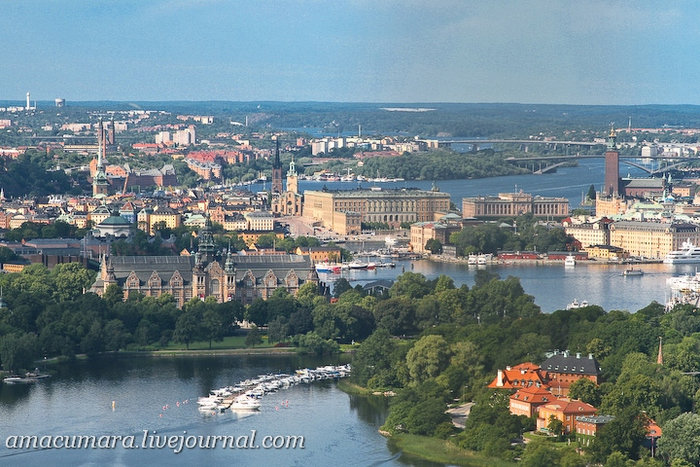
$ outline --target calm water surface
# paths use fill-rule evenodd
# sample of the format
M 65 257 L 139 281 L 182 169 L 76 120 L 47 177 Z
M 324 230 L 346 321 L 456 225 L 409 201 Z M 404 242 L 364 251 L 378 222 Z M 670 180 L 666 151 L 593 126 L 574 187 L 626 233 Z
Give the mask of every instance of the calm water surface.
M 244 416 L 232 414 L 203 415 L 197 410 L 196 399 L 212 390 L 260 374 L 276 371 L 291 372 L 298 368 L 331 363 L 292 356 L 227 356 L 223 357 L 135 358 L 101 358 L 61 365 L 53 378 L 34 385 L 0 385 L 0 465 L 291 465 L 318 466 L 339 463 L 343 465 L 431 465 L 402 458 L 400 453 L 392 453 L 385 439 L 376 432 L 386 418 L 387 404 L 386 399 L 350 396 L 339 390 L 333 381 L 301 385 L 264 396 L 260 413 Z M 5 449 L 4 440 L 11 435 L 134 435 L 139 444 L 144 430 L 164 435 L 224 435 L 243 436 L 257 429 L 257 442 L 265 435 L 300 435 L 305 437 L 305 449 L 277 450 L 190 449 L 175 455 L 170 449 L 54 450 L 18 451 Z
M 444 180 L 435 182 L 440 190 L 451 194 L 452 200 L 461 210 L 462 198 L 480 195 L 494 195 L 504 192 L 522 191 L 536 195 L 568 198 L 572 207 L 577 207 L 592 183 L 599 190 L 604 179 L 604 159 L 584 159 L 575 167 L 559 167 L 556 172 L 542 175 L 520 175 L 463 180 Z M 326 182 L 307 180 L 299 180 L 299 190 L 320 190 L 325 186 L 330 189 L 349 190 L 360 187 L 367 188 L 374 186 L 390 188 L 415 187 L 428 190 L 434 185 L 432 180 L 395 182 L 389 183 L 351 182 Z M 647 173 L 635 167 L 620 163 L 620 173 L 625 176 L 629 174 L 635 177 L 647 177 Z M 257 183 L 247 187 L 252 191 L 263 191 L 270 188 L 269 184 Z
M 667 278 L 685 274 L 695 274 L 696 265 L 635 264 L 645 275 L 625 277 L 621 273 L 630 266 L 580 262 L 574 267 L 566 267 L 562 264 L 534 264 L 530 263 L 497 265 L 475 267 L 460 263 L 444 263 L 426 260 L 399 261 L 394 269 L 380 268 L 373 271 L 361 270 L 344 271 L 342 275 L 332 274 L 319 274 L 322 281 L 331 282 L 341 277 L 347 278 L 353 284 L 364 284 L 379 279 L 394 279 L 404 271 L 420 273 L 432 280 L 442 274 L 450 276 L 458 287 L 464 283 L 470 287 L 474 285 L 474 277 L 479 268 L 498 274 L 503 279 L 512 276 L 518 277 L 525 292 L 534 296 L 536 303 L 545 313 L 564 308 L 575 299 L 579 301 L 585 300 L 592 304 L 601 305 L 607 312 L 614 309 L 634 312 L 646 306 L 653 301 L 664 303 L 670 298 L 670 290 L 667 285 Z

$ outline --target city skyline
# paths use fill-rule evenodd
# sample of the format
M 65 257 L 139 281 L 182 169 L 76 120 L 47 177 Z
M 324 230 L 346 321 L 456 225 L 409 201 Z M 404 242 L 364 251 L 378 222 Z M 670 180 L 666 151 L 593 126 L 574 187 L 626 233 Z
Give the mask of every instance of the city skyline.
M 580 5 L 539 0 L 528 2 L 481 2 L 449 0 L 431 3 L 418 0 L 373 2 L 358 0 L 337 3 L 312 0 L 273 2 L 203 0 L 111 1 L 96 4 L 75 0 L 61 2 L 0 0 L 6 27 L 0 33 L 4 46 L 3 72 L 0 76 L 0 100 L 20 100 L 31 90 L 33 100 L 45 101 L 60 97 L 70 100 L 164 101 L 169 100 L 387 102 L 507 102 L 558 104 L 700 104 L 700 85 L 691 79 L 698 66 L 692 58 L 700 39 L 692 21 L 700 6 L 688 0 L 667 5 L 652 1 L 593 1 Z

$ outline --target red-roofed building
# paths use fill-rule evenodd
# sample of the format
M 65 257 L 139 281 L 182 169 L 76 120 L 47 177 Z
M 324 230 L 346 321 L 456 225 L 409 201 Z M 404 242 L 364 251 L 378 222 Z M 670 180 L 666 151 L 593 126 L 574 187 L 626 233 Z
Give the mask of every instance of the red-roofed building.
M 550 422 L 550 417 L 554 417 L 562 422 L 565 433 L 576 432 L 576 417 L 583 416 L 591 416 L 596 414 L 597 410 L 595 407 L 579 400 L 573 400 L 562 398 L 540 406 L 538 410 L 537 429 L 546 431 L 547 427 Z
M 519 389 L 515 394 L 511 395 L 509 403 L 510 413 L 514 415 L 524 415 L 528 417 L 534 416 L 537 412 L 537 408 L 552 401 L 556 400 L 555 396 L 543 386 L 534 385 Z
M 525 362 L 512 367 L 508 367 L 504 370 L 499 369 L 496 377 L 488 386 L 489 388 L 500 389 L 516 389 L 539 384 L 542 387 L 547 387 L 546 382 L 548 378 L 547 372 L 542 370 L 538 365 L 530 362 Z

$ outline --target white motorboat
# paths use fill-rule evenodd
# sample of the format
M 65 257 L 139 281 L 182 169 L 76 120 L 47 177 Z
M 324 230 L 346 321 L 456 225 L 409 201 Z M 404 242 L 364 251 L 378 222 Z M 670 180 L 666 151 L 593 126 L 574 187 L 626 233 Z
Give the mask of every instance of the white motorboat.
M 576 261 L 574 256 L 570 255 L 565 258 L 564 265 L 568 267 L 571 267 L 576 265 Z
M 581 308 L 589 306 L 589 303 L 585 300 L 578 302 L 575 298 L 571 303 L 567 304 L 566 309 L 568 310 Z
M 230 407 L 231 410 L 259 410 L 261 405 L 259 401 L 254 398 L 249 397 L 244 395 L 242 395 L 235 398 L 231 404 Z

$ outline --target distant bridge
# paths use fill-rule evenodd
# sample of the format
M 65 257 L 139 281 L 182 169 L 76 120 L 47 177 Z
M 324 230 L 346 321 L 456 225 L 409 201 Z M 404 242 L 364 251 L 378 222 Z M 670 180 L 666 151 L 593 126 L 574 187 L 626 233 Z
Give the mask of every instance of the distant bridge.
M 430 148 L 450 146 L 454 144 L 471 144 L 476 151 L 480 145 L 487 144 L 518 144 L 522 145 L 543 144 L 553 148 L 562 147 L 571 148 L 572 146 L 585 147 L 603 146 L 607 143 L 584 141 L 562 140 L 541 140 L 519 139 L 497 139 L 459 138 L 446 140 L 430 139 L 425 138 L 417 140 L 427 144 Z
M 595 155 L 572 155 L 550 156 L 511 157 L 504 160 L 515 163 L 521 162 L 550 161 L 559 161 L 542 167 L 540 163 L 540 168 L 536 170 L 533 168 L 533 174 L 544 174 L 566 164 L 572 160 L 592 158 L 604 158 L 605 154 L 599 154 Z M 652 159 L 673 162 L 656 169 L 652 169 L 641 164 L 624 159 L 630 158 L 639 160 L 639 156 L 620 156 L 620 162 L 635 167 L 652 175 L 656 175 L 666 172 L 671 169 L 696 161 L 700 161 L 700 159 L 696 159 L 662 156 L 659 155 L 655 156 L 645 157 L 645 159 Z

